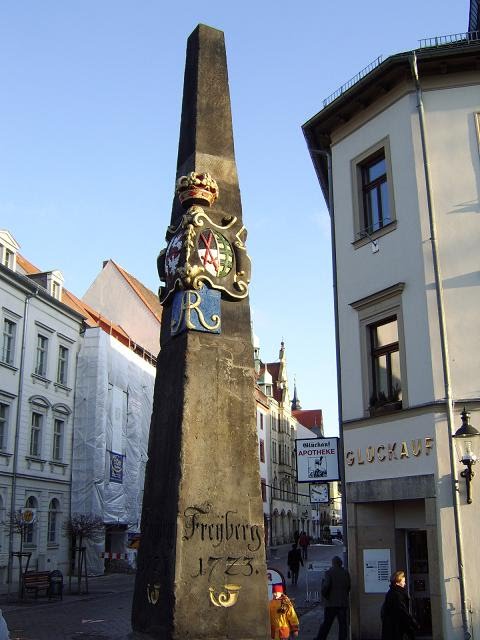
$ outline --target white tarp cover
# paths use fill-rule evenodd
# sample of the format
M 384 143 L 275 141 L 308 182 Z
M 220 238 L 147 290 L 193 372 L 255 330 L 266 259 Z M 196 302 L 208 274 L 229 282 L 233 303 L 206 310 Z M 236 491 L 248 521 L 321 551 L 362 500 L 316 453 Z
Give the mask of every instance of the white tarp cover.
M 99 328 L 88 328 L 85 333 L 83 344 L 79 353 L 77 372 L 73 452 L 71 513 L 94 514 L 100 516 L 106 525 L 111 524 L 128 526 L 128 531 L 139 531 L 145 467 L 147 459 L 148 438 L 152 409 L 155 374 L 155 367 Z M 87 546 L 87 560 L 89 573 L 103 573 L 104 560 L 99 556 L 105 547 L 102 543 Z M 110 470 L 112 454 L 116 465 L 112 474 Z

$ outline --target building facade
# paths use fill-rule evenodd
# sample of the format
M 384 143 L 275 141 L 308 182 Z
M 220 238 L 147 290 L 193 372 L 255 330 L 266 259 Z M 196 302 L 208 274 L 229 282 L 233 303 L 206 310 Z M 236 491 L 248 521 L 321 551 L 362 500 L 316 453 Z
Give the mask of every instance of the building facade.
M 259 442 L 260 471 L 261 475 L 265 530 L 267 546 L 272 547 L 293 542 L 295 532 L 305 531 L 313 539 L 319 539 L 321 535 L 320 523 L 324 520 L 323 512 L 329 508 L 313 506 L 310 500 L 309 485 L 297 483 L 295 440 L 301 438 L 314 438 L 318 435 L 305 426 L 295 417 L 288 386 L 285 346 L 282 341 L 278 362 L 263 363 L 260 359 L 258 342 L 255 346 L 256 369 L 258 374 L 256 394 L 257 406 L 257 431 Z M 317 421 L 321 423 L 321 411 L 316 409 Z
M 2 230 L 0 234 L 0 281 L 2 325 L 0 368 L 0 505 L 2 524 L 0 535 L 0 583 L 18 579 L 18 553 L 29 554 L 28 569 L 68 571 L 68 541 L 62 534 L 62 522 L 70 515 L 71 464 L 74 423 L 74 393 L 76 377 L 76 363 L 84 326 L 82 315 L 62 302 L 63 277 L 60 272 L 34 273 L 29 264 L 18 253 L 19 246 L 9 232 Z M 18 514 L 24 514 L 26 509 L 31 519 L 18 529 Z M 21 560 L 24 570 L 27 563 L 26 554 Z
M 392 56 L 331 100 L 302 128 L 331 214 L 338 341 L 339 386 L 346 486 L 349 566 L 353 581 L 351 604 L 352 638 L 380 638 L 380 609 L 392 570 L 405 569 L 414 612 L 420 624 L 422 637 L 457 639 L 480 633 L 480 593 L 477 586 L 480 564 L 475 543 L 476 528 L 480 523 L 478 505 L 466 503 L 466 489 L 452 437 L 462 422 L 461 413 L 464 407 L 470 412 L 473 426 L 480 427 L 480 395 L 479 370 L 475 355 L 480 345 L 480 331 L 477 319 L 479 278 L 478 263 L 480 168 L 479 140 L 480 96 L 477 63 L 480 45 L 474 33 L 425 40 L 419 50 Z

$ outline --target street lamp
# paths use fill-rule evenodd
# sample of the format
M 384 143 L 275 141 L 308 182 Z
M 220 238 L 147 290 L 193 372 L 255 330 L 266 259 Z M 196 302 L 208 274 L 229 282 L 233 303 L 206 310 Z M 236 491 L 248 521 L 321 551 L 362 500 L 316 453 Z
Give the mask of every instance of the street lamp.
M 466 467 L 460 474 L 466 481 L 467 501 L 468 505 L 472 503 L 471 490 L 471 482 L 474 476 L 473 466 L 477 460 L 478 436 L 480 436 L 480 432 L 471 425 L 469 421 L 470 417 L 470 413 L 464 408 L 461 414 L 462 424 L 453 436 L 459 460 Z

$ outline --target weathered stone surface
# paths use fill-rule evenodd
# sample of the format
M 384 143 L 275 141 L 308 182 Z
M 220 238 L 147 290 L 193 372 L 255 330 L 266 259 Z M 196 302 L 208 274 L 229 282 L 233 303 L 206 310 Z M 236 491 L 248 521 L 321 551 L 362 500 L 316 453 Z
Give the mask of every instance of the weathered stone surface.
M 187 330 L 172 337 L 170 329 L 171 298 L 164 306 L 146 476 L 142 518 L 142 533 L 132 615 L 133 629 L 149 637 L 164 640 L 264 640 L 268 635 L 265 551 L 255 418 L 253 356 L 248 298 L 233 301 L 221 295 L 221 334 Z M 219 184 L 220 200 L 208 211 L 217 219 L 225 215 L 242 216 L 234 152 L 223 33 L 200 24 L 188 40 L 177 177 L 191 171 L 211 173 Z M 182 215 L 180 205 L 174 202 L 171 224 L 178 225 Z

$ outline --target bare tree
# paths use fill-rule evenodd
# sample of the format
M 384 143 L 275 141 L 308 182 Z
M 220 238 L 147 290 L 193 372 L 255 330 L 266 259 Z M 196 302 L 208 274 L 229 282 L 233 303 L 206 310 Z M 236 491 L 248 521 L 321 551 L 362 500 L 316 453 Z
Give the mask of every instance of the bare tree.
M 23 551 L 23 546 L 27 532 L 32 530 L 36 525 L 34 519 L 30 519 L 26 517 L 26 510 L 21 509 L 8 512 L 6 518 L 2 523 L 6 530 L 6 535 L 11 536 L 20 535 L 20 547 L 18 551 L 13 551 L 9 560 L 9 574 L 8 581 L 11 582 L 11 572 L 13 572 L 13 557 L 17 557 L 19 561 L 19 596 L 23 596 L 23 587 L 22 583 L 23 573 L 23 556 L 29 558 L 31 554 Z M 26 571 L 28 568 L 28 564 L 29 560 L 27 560 Z
M 80 593 L 82 570 L 82 563 L 85 558 L 85 549 L 84 542 L 89 541 L 96 542 L 100 541 L 103 537 L 105 529 L 102 519 L 98 515 L 91 514 L 72 513 L 70 517 L 63 525 L 64 534 L 70 538 L 72 547 L 77 553 L 77 564 L 78 592 Z M 85 565 L 85 575 L 86 573 L 86 563 Z

